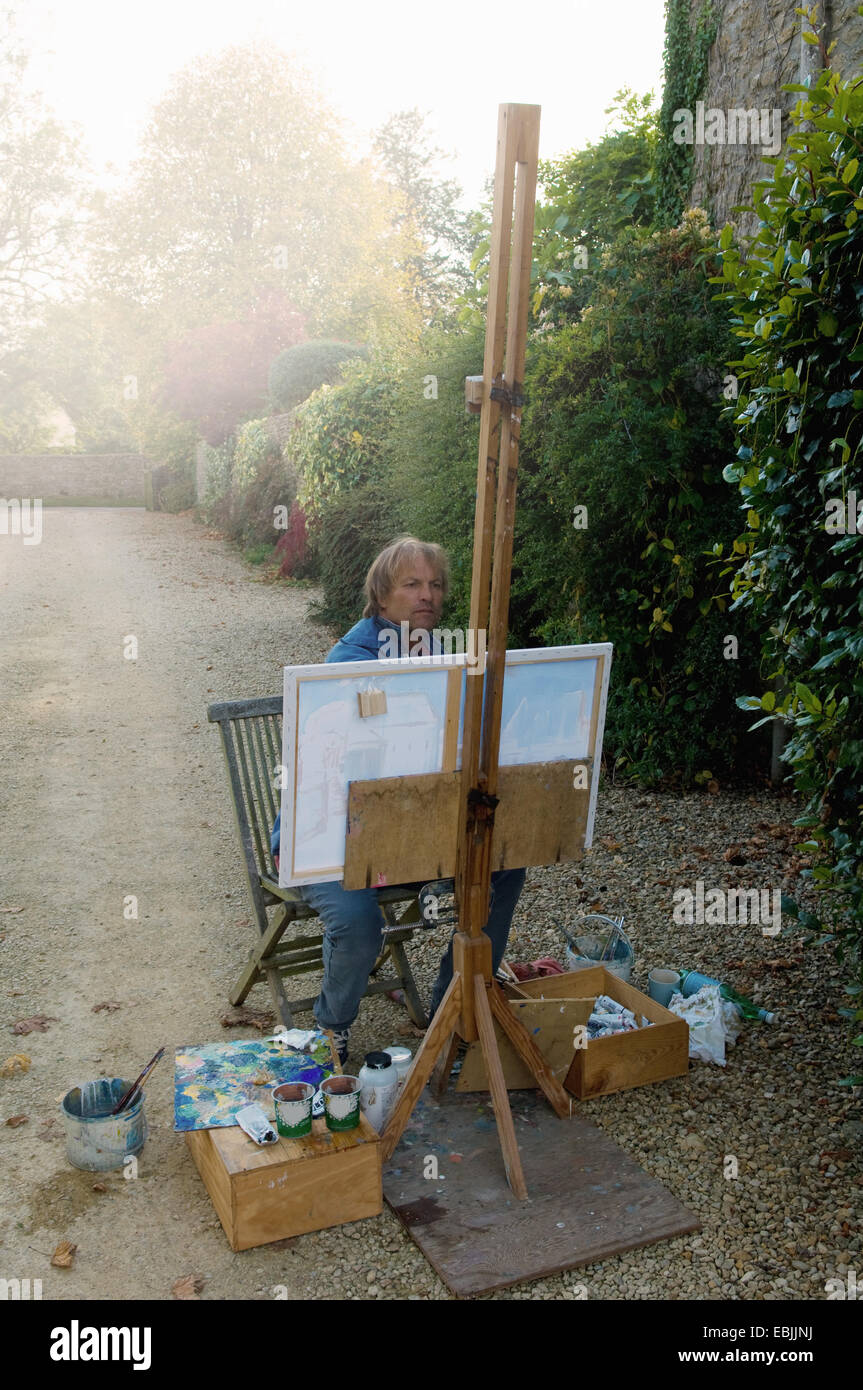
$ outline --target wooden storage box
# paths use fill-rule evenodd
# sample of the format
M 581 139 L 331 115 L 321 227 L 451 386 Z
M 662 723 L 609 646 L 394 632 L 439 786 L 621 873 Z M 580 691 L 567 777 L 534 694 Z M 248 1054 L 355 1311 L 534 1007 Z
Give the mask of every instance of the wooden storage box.
M 242 1250 L 319 1229 L 378 1215 L 382 1210 L 382 1177 L 380 1136 L 362 1113 L 359 1127 L 348 1132 L 328 1132 L 323 1116 L 313 1120 L 312 1134 L 300 1139 L 279 1138 L 276 1144 L 258 1146 L 236 1126 L 187 1132 L 186 1141 L 233 1250 Z
M 574 998 L 606 994 L 633 1011 L 640 1024 L 641 1016 L 649 1019 L 652 1026 L 588 1041 L 586 1048 L 576 1050 L 564 1087 L 581 1100 L 686 1074 L 688 1070 L 688 1023 L 600 965 L 558 975 L 545 977 L 509 987 L 513 997 Z

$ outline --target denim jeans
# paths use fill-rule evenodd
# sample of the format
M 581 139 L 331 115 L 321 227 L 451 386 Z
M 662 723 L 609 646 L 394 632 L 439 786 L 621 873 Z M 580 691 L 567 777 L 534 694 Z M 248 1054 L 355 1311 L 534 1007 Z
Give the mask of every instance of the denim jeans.
M 317 912 L 323 924 L 324 938 L 322 946 L 324 973 L 320 994 L 313 1010 L 318 1025 L 337 1031 L 348 1029 L 355 1020 L 373 966 L 381 950 L 383 929 L 386 924 L 375 889 L 346 890 L 339 881 L 303 886 L 303 897 Z M 513 914 L 525 879 L 524 868 L 493 872 L 490 913 L 485 930 L 492 943 L 492 969 L 496 970 L 504 955 Z M 436 1010 L 452 977 L 452 946 L 451 939 L 442 958 L 438 976 L 432 993 L 431 1012 Z

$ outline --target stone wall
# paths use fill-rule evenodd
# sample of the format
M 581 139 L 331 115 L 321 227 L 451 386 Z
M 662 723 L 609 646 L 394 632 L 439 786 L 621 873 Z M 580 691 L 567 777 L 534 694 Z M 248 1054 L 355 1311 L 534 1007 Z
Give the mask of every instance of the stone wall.
M 794 13 L 794 0 L 714 0 L 719 20 L 716 40 L 711 50 L 704 106 L 726 112 L 732 109 L 781 109 L 784 118 L 796 105 L 799 94 L 780 91 L 782 84 L 801 81 L 819 65 L 818 49 L 801 41 L 801 21 Z M 730 211 L 735 205 L 750 202 L 752 183 L 770 174 L 770 166 L 763 164 L 758 143 L 700 143 L 694 143 L 695 175 L 690 202 L 705 207 L 717 229 L 730 222 L 747 236 L 755 229 L 758 220 Z M 847 79 L 863 73 L 863 18 L 856 14 L 857 0 L 822 0 L 819 11 L 826 21 L 825 42 L 837 41 L 830 62 Z M 703 0 L 692 0 L 693 15 L 697 14 Z M 782 143 L 788 131 L 788 120 L 782 119 Z
M 41 498 L 44 505 L 120 505 L 143 506 L 145 501 L 145 474 L 153 466 L 147 456 L 136 454 L 83 454 L 0 455 L 0 498 Z

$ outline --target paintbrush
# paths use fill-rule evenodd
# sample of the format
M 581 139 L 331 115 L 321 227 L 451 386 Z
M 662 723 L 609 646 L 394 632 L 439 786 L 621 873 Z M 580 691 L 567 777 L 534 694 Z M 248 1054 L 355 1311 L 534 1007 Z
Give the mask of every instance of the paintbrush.
M 163 1055 L 165 1050 L 163 1045 L 144 1068 L 135 1081 L 111 1112 L 113 1116 L 124 1109 L 134 1095 L 141 1087 L 144 1081 Z

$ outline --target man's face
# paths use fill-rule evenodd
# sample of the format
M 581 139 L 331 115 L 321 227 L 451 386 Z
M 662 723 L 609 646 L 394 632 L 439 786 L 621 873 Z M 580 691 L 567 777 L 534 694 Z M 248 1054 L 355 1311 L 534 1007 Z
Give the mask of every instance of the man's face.
M 412 628 L 421 628 L 431 631 L 437 624 L 443 605 L 443 587 L 440 574 L 421 556 L 406 565 L 397 576 L 396 582 L 380 608 L 380 615 L 396 625 L 407 620 Z

